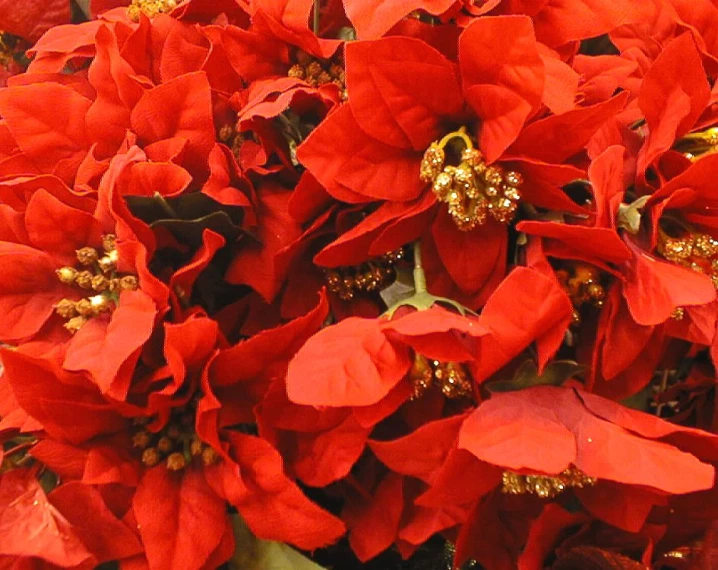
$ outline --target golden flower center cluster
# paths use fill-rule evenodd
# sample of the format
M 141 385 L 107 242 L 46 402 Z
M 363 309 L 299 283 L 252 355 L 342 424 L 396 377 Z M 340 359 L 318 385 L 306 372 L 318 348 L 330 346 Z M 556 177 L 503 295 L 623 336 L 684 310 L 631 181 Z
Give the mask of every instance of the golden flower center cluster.
M 218 136 L 218 140 L 228 146 L 231 150 L 235 158 L 239 159 L 242 144 L 247 140 L 244 134 L 238 131 L 236 125 L 225 125 L 219 129 Z
M 177 0 L 132 0 L 131 4 L 127 7 L 127 14 L 130 19 L 138 23 L 141 13 L 150 18 L 152 18 L 161 13 L 170 13 L 177 5 Z
M 694 162 L 698 160 L 701 156 L 714 153 L 718 151 L 718 127 L 712 127 L 703 131 L 688 134 L 681 138 L 675 145 L 675 149 L 683 153 L 685 157 Z
M 415 354 L 414 361 L 409 376 L 414 388 L 414 399 L 419 398 L 431 388 L 438 388 L 444 396 L 450 399 L 455 399 L 469 397 L 473 394 L 470 376 L 464 365 L 456 362 L 441 362 L 437 360 L 430 360 L 419 354 Z
M 706 275 L 710 277 L 714 285 L 718 290 L 718 241 L 708 234 L 690 233 L 683 237 L 675 238 L 661 234 L 658 245 L 658 251 L 665 259 L 669 261 Z
M 358 266 L 329 269 L 324 272 L 329 290 L 337 295 L 340 299 L 348 301 L 354 298 L 356 293 L 370 293 L 380 291 L 392 283 L 396 277 L 396 271 L 395 267 L 405 256 L 404 249 L 399 249 L 368 261 Z
M 75 252 L 79 267 L 64 266 L 56 271 L 59 280 L 66 285 L 73 285 L 84 291 L 91 291 L 96 293 L 76 301 L 65 298 L 54 305 L 55 312 L 67 321 L 64 326 L 69 331 L 74 334 L 84 326 L 90 318 L 112 310 L 119 300 L 119 293 L 124 290 L 135 290 L 140 286 L 135 275 L 117 273 L 118 253 L 116 249 L 116 239 L 114 235 L 103 235 L 103 252 L 91 247 L 85 247 Z
M 601 273 L 596 267 L 580 262 L 569 264 L 563 264 L 561 268 L 556 271 L 557 278 L 567 293 L 574 307 L 573 319 L 575 323 L 580 323 L 580 309 L 588 305 L 600 308 L 604 305 L 606 294 L 605 288 L 601 281 Z
M 289 68 L 287 76 L 303 80 L 313 87 L 318 87 L 329 84 L 335 84 L 339 89 L 342 99 L 346 99 L 346 92 L 345 71 L 341 60 L 341 56 L 337 55 L 327 60 L 320 60 L 310 55 L 303 51 L 298 50 L 295 57 L 296 62 Z
M 179 471 L 190 465 L 195 457 L 208 467 L 213 464 L 219 459 L 213 448 L 202 442 L 194 431 L 195 417 L 194 406 L 190 409 L 185 409 L 174 413 L 165 428 L 158 432 L 152 432 L 146 429 L 147 420 L 136 420 L 136 429 L 132 438 L 134 448 L 140 452 L 142 463 L 148 467 L 153 467 L 163 463 L 170 471 Z
M 558 475 L 553 476 L 539 475 L 523 475 L 508 470 L 502 474 L 502 491 L 507 494 L 519 495 L 524 494 L 534 494 L 542 498 L 553 498 L 569 488 L 581 488 L 596 485 L 597 478 L 588 476 L 575 466 L 571 466 Z
M 491 218 L 501 223 L 510 223 L 514 218 L 521 196 L 519 189 L 523 180 L 519 173 L 510 171 L 506 172 L 498 166 L 487 166 L 481 153 L 462 129 L 445 137 L 440 141 L 432 143 L 425 153 L 420 168 L 420 176 L 422 181 L 431 183 L 433 191 L 439 201 L 447 204 L 449 213 L 460 230 L 468 231 L 484 224 Z M 447 164 L 446 148 L 449 143 L 460 138 L 464 147 L 460 154 L 460 161 L 458 165 Z

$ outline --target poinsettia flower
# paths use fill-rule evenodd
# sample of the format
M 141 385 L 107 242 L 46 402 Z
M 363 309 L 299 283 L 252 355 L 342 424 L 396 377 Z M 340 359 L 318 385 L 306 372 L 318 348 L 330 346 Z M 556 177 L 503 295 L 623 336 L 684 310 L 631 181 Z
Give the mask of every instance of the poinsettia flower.
M 127 518 L 135 523 L 142 545 L 142 554 L 150 568 L 217 568 L 231 556 L 235 546 L 226 504 L 233 504 L 258 536 L 290 543 L 309 550 L 334 541 L 344 530 L 341 522 L 307 499 L 297 485 L 285 475 L 281 457 L 268 441 L 237 426 L 253 424 L 252 407 L 273 374 L 277 374 L 308 330 L 316 330 L 326 316 L 327 307 L 324 299 L 310 315 L 227 349 L 215 322 L 200 313 L 181 323 L 165 324 L 159 367 L 139 366 L 133 375 L 125 403 L 110 398 L 80 374 L 63 371 L 58 362 L 13 351 L 3 354 L 7 378 L 19 406 L 37 421 L 48 437 L 30 453 L 56 473 L 78 473 L 83 485 L 109 486 L 120 485 L 126 488 L 123 503 Z M 254 377 L 237 383 L 235 358 L 252 363 Z M 255 356 L 265 352 L 265 368 L 258 367 L 258 360 L 244 358 L 245 351 Z M 196 514 L 186 520 L 187 510 Z
M 602 123 L 625 104 L 621 95 L 595 107 L 569 111 L 565 116 L 554 116 L 525 125 L 541 109 L 547 74 L 528 17 L 490 17 L 478 19 L 464 31 L 459 42 L 458 66 L 430 46 L 413 38 L 394 37 L 350 44 L 346 50 L 349 102 L 332 112 L 298 149 L 298 158 L 336 200 L 354 204 L 380 203 L 366 219 L 326 248 L 314 259 L 317 264 L 332 267 L 340 264 L 342 259 L 360 260 L 389 251 L 418 237 L 430 225 L 431 239 L 449 276 L 465 294 L 476 295 L 490 278 L 504 274 L 505 226 L 491 221 L 465 232 L 460 229 L 419 175 L 421 161 L 429 145 L 463 124 L 469 124 L 487 165 L 500 161 L 507 170 L 520 172 L 524 183 L 518 187 L 525 201 L 541 207 L 577 212 L 582 211 L 559 187 L 582 175 L 580 169 L 563 163 L 574 154 L 579 153 Z M 460 253 L 482 248 L 481 263 L 466 264 Z M 566 137 L 566 122 L 582 124 Z M 441 91 L 427 90 L 427 85 L 442 84 Z M 511 47 L 502 47 L 509 35 L 512 39 Z M 512 75 L 500 71 L 509 68 L 515 71 Z M 556 144 L 545 144 L 548 136 Z
M 455 442 L 439 471 L 428 475 L 430 489 L 415 501 L 424 506 L 471 503 L 476 506 L 459 533 L 457 545 L 457 563 L 472 557 L 493 568 L 495 559 L 518 557 L 521 547 L 513 551 L 502 541 L 491 544 L 477 538 L 484 527 L 487 506 L 495 503 L 497 494 L 538 494 L 544 498 L 571 491 L 591 515 L 633 532 L 640 529 L 653 506 L 665 504 L 666 495 L 689 493 L 714 487 L 714 467 L 709 463 L 715 456 L 715 437 L 705 432 L 683 428 L 602 398 L 571 389 L 544 386 L 494 395 L 465 417 L 433 422 L 411 434 L 394 441 L 372 442 L 372 448 L 392 470 L 412 476 L 425 477 L 411 458 L 437 438 L 450 440 L 453 431 Z M 679 463 L 686 464 L 679 477 L 674 467 Z M 546 453 L 546 445 L 535 443 L 551 441 L 551 453 Z M 563 481 L 568 468 L 579 469 Z M 522 487 L 527 475 L 536 478 Z M 633 505 L 627 509 L 620 505 L 625 502 Z M 465 483 L 457 489 L 456 480 Z M 559 487 L 551 487 L 553 480 Z

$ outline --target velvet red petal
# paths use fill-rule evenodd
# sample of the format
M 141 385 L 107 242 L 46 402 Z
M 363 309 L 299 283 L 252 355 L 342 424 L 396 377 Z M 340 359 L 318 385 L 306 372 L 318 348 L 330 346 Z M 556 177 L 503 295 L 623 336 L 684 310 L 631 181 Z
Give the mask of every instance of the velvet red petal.
M 467 99 L 481 119 L 480 147 L 489 163 L 495 161 L 516 139 L 530 113 L 541 103 L 545 79 L 544 66 L 538 51 L 531 20 L 522 16 L 505 17 L 484 17 L 478 19 L 466 28 L 459 39 L 459 59 L 463 84 Z
M 458 115 L 464 106 L 455 66 L 438 51 L 421 41 L 413 38 L 390 37 L 381 40 L 349 43 L 346 48 L 346 80 L 352 111 L 356 121 L 366 133 L 388 145 L 423 152 L 433 140 L 441 138 L 441 118 Z M 441 85 L 441 89 L 436 89 L 435 85 Z
M 133 500 L 133 507 L 149 564 L 153 570 L 195 570 L 201 567 L 221 542 L 227 522 L 225 501 L 211 490 L 201 470 L 188 469 L 180 473 L 171 472 L 163 466 L 148 470 L 140 482 Z
M 331 327 L 325 328 L 308 340 L 290 363 L 287 378 L 287 391 L 290 400 L 298 404 L 335 407 L 372 405 L 382 399 L 403 378 L 410 365 L 407 348 L 393 345 L 380 330 L 380 323 L 375 320 L 351 317 Z

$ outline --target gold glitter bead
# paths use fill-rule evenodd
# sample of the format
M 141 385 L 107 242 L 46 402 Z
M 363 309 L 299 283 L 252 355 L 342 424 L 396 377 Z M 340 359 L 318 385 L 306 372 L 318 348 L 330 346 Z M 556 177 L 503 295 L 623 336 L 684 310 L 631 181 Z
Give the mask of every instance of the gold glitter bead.
M 136 432 L 133 436 L 133 446 L 144 450 L 144 449 L 148 447 L 151 442 L 151 437 L 149 433 L 144 430 Z
M 91 286 L 94 291 L 101 292 L 108 290 L 110 286 L 110 282 L 105 276 L 101 275 L 95 275 L 92 279 Z
M 122 291 L 136 291 L 139 287 L 139 282 L 137 277 L 133 275 L 125 275 L 119 279 L 119 289 Z
M 216 463 L 219 458 L 217 454 L 213 448 L 208 446 L 203 449 L 202 454 L 202 461 L 204 465 L 208 467 Z
M 287 73 L 288 76 L 299 79 L 303 79 L 307 76 L 304 69 L 300 64 L 296 64 L 291 66 Z
M 519 186 L 523 184 L 523 178 L 520 173 L 514 171 L 510 171 L 505 173 L 504 178 L 505 183 L 510 186 L 515 187 Z
M 81 299 L 75 303 L 75 309 L 78 314 L 84 317 L 88 317 L 93 315 L 93 307 L 91 301 L 88 299 Z
M 174 448 L 174 442 L 168 437 L 164 436 L 159 439 L 157 446 L 157 449 L 163 454 L 167 454 L 171 452 Z

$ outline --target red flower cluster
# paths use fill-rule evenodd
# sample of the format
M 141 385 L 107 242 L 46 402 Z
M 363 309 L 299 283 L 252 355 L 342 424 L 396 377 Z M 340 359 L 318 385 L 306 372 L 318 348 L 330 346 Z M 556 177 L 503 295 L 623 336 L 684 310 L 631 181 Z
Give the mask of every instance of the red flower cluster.
M 456 567 L 470 561 L 487 570 L 710 568 L 717 515 L 718 199 L 712 178 L 718 165 L 718 7 L 709 0 L 485 0 L 95 0 L 81 5 L 90 20 L 71 23 L 70 2 L 0 3 L 0 175 L 0 560 L 0 568 L 93 568 L 112 561 L 124 569 L 214 570 L 237 555 L 236 521 L 242 519 L 255 535 L 312 553 L 347 536 L 353 555 L 365 562 L 392 548 L 407 559 L 438 534 L 452 547 Z

